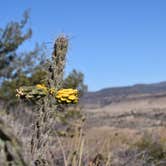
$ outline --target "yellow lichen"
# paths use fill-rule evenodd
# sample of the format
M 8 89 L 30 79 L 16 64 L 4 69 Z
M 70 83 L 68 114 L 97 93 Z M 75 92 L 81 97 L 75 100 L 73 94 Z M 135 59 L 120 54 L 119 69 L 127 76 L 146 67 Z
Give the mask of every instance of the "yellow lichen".
M 45 91 L 47 91 L 47 87 L 43 84 L 37 84 L 36 87 L 37 89 L 41 89 Z
M 74 89 L 62 89 L 58 91 L 55 97 L 59 103 L 77 103 L 78 101 L 78 90 Z

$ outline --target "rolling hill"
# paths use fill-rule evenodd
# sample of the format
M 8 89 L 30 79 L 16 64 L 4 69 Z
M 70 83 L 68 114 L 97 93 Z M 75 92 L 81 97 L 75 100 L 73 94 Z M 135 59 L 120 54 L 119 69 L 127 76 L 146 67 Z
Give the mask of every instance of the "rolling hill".
M 111 88 L 107 88 L 94 92 L 89 92 L 85 94 L 81 100 L 81 103 L 86 107 L 101 107 L 106 106 L 112 103 L 117 102 L 133 100 L 138 100 L 142 99 L 151 98 L 166 97 L 166 82 L 159 82 L 161 83 L 145 84 L 137 84 L 132 86 L 120 87 Z

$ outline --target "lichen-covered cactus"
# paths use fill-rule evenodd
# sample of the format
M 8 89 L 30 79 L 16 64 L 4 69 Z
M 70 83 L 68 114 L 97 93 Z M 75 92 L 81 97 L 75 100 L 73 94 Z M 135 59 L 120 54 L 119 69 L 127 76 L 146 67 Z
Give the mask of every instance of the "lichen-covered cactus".
M 52 60 L 49 62 L 48 69 L 46 77 L 45 86 L 44 84 L 40 84 L 29 87 L 20 87 L 17 91 L 17 96 L 22 99 L 35 101 L 38 107 L 36 114 L 36 119 L 33 124 L 34 128 L 34 132 L 31 141 L 31 154 L 34 161 L 33 162 L 34 165 L 39 166 L 50 165 L 48 160 L 46 156 L 46 151 L 49 152 L 49 142 L 52 137 L 56 137 L 57 133 L 55 129 L 55 124 L 58 118 L 59 114 L 63 109 L 63 104 L 73 104 L 78 102 L 78 91 L 75 89 L 62 89 L 63 78 L 66 59 L 66 55 L 68 46 L 68 38 L 64 36 L 61 36 L 56 39 L 52 56 Z
M 62 85 L 63 78 L 65 65 L 66 61 L 66 55 L 68 47 L 68 38 L 64 36 L 61 36 L 55 41 L 53 55 L 52 57 L 53 61 L 53 66 L 52 64 L 53 70 L 53 76 L 52 80 L 54 81 L 54 86 L 58 89 L 60 89 Z

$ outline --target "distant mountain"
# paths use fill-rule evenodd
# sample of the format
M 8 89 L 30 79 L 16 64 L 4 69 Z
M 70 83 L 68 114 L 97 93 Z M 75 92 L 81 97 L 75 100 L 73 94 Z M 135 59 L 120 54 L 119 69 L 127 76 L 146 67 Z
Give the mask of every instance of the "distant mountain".
M 132 86 L 120 87 L 111 88 L 107 88 L 94 92 L 89 92 L 85 94 L 81 100 L 81 103 L 86 106 L 88 105 L 93 106 L 104 106 L 112 103 L 113 102 L 120 102 L 126 100 L 130 100 L 151 97 L 157 97 L 166 96 L 166 82 L 159 82 L 161 83 L 145 84 L 137 84 Z

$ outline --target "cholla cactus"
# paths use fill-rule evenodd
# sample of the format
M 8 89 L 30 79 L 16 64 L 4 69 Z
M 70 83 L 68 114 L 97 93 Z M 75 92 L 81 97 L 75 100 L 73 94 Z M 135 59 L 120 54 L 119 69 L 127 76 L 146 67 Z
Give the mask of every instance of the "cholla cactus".
M 68 47 L 68 38 L 64 36 L 60 36 L 60 37 L 56 39 L 54 46 L 54 50 L 52 56 L 52 63 L 50 67 L 51 80 L 49 80 L 51 85 L 51 87 L 57 87 L 55 88 L 60 89 L 62 85 L 63 78 L 65 65 L 66 61 L 66 55 Z
M 34 132 L 31 141 L 31 153 L 34 159 L 34 163 L 40 163 L 44 161 L 44 162 L 48 164 L 46 157 L 44 154 L 47 148 L 46 147 L 49 142 L 49 135 L 54 133 L 55 131 L 55 127 L 54 129 L 56 119 L 58 115 L 58 111 L 61 110 L 63 104 L 70 104 L 77 103 L 78 101 L 78 91 L 75 89 L 61 89 L 63 78 L 66 59 L 66 55 L 68 44 L 68 39 L 64 36 L 60 36 L 55 42 L 54 46 L 54 50 L 52 56 L 52 60 L 48 69 L 48 74 L 46 75 L 47 85 L 41 84 L 36 85 L 29 87 L 20 87 L 17 91 L 17 96 L 26 100 L 30 100 L 38 102 L 39 104 L 38 103 L 39 108 L 38 108 L 36 121 L 34 123 Z

